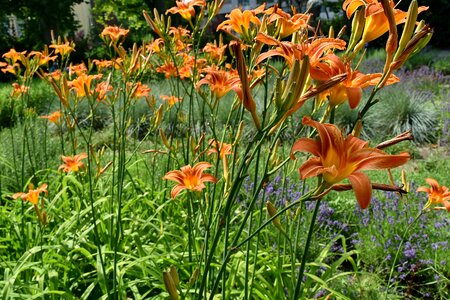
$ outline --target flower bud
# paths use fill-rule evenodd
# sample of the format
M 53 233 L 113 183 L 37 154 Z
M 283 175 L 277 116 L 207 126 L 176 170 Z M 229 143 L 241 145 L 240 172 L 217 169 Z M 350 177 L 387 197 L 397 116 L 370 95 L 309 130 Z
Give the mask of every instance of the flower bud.
M 161 138 L 164 144 L 168 150 L 171 150 L 171 148 L 166 136 L 162 129 L 160 127 L 159 131 Z
M 410 4 L 407 17 L 399 43 L 399 46 L 396 53 L 394 57 L 394 61 L 403 51 L 413 35 L 416 22 L 418 14 L 418 5 L 416 0 L 413 0 Z
M 156 128 L 161 124 L 163 115 L 163 107 L 161 104 L 156 112 L 153 126 L 155 127 L 153 128 Z
M 383 6 L 384 13 L 389 23 L 389 36 L 386 45 L 386 60 L 384 68 L 384 73 L 387 74 L 395 52 L 398 46 L 398 37 L 397 26 L 394 14 L 394 9 L 390 4 L 390 0 L 381 0 L 382 8 Z
M 358 119 L 356 123 L 352 132 L 352 135 L 358 138 L 359 138 L 362 130 L 362 120 L 360 119 Z
M 236 42 L 231 44 L 231 47 L 235 56 L 237 66 L 237 70 L 241 81 L 242 91 L 242 97 L 241 101 L 244 108 L 250 112 L 254 121 L 255 125 L 258 130 L 262 128 L 260 124 L 259 119 L 256 113 L 256 103 L 251 95 L 249 82 L 246 65 L 241 46 L 241 43 Z
M 352 51 L 353 49 L 361 39 L 364 30 L 365 24 L 365 8 L 364 6 L 360 6 L 354 15 L 352 22 L 352 29 L 347 51 Z M 358 53 L 358 50 L 354 51 Z M 362 43 L 363 47 L 364 43 Z
M 269 201 L 267 201 L 266 204 L 267 211 L 269 215 L 271 218 L 277 214 L 277 211 L 273 204 Z M 276 217 L 276 218 L 272 220 L 272 223 L 279 229 L 283 228 L 282 227 L 279 217 Z
M 171 277 L 175 285 L 178 285 L 179 283 L 179 277 L 175 266 L 172 265 L 169 270 Z
M 402 180 L 403 188 L 406 192 L 409 192 L 410 190 L 410 182 L 407 181 L 406 176 L 406 171 L 404 170 L 401 171 L 401 176 Z
M 178 300 L 179 298 L 178 291 L 176 287 L 176 285 L 171 275 L 170 271 L 168 272 L 164 271 L 163 274 L 163 278 L 164 284 L 168 293 L 169 293 L 170 297 L 171 300 Z

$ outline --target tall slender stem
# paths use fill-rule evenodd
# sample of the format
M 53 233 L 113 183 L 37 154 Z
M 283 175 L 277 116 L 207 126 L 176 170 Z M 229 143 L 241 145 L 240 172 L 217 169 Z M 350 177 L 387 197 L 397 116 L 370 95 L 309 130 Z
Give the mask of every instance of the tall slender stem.
M 299 271 L 297 278 L 296 287 L 294 293 L 293 299 L 301 299 L 302 295 L 302 293 L 301 286 L 305 269 L 306 265 L 306 261 L 309 249 L 313 231 L 318 212 L 320 206 L 321 198 L 319 198 L 316 202 L 316 203 L 313 214 L 310 224 L 306 241 L 302 257 L 302 259 Z

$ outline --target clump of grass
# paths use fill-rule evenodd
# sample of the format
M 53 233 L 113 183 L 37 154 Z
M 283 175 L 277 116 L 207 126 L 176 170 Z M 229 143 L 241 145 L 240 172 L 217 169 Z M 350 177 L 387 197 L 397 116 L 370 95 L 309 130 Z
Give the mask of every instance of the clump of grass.
M 438 131 L 436 120 L 438 117 L 437 110 L 425 95 L 421 93 L 402 90 L 397 90 L 392 88 L 380 95 L 380 103 L 377 104 L 369 116 L 369 121 L 374 129 L 376 136 L 384 138 L 395 136 L 406 131 L 411 130 L 414 137 L 414 141 L 419 144 L 427 142 L 436 142 Z

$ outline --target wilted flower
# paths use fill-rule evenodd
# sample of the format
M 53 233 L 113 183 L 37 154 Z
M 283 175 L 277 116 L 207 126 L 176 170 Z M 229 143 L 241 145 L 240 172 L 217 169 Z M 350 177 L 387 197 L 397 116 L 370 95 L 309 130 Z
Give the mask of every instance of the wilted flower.
M 397 167 L 406 163 L 410 157 L 408 153 L 401 153 L 398 155 L 389 155 L 378 149 L 368 147 L 368 143 L 361 140 L 351 135 L 344 138 L 341 131 L 333 124 L 324 124 L 315 121 L 306 115 L 303 119 L 303 124 L 314 127 L 318 132 L 320 140 L 316 140 L 308 138 L 301 138 L 294 143 L 291 152 L 291 156 L 298 151 L 307 151 L 315 156 L 303 163 L 299 170 L 302 179 L 317 176 L 321 176 L 329 187 L 347 178 L 350 182 L 355 193 L 358 202 L 361 208 L 367 208 L 370 202 L 372 193 L 372 187 L 368 176 L 360 171 L 365 170 L 385 169 Z
M 64 162 L 64 164 L 60 165 L 58 169 L 58 170 L 62 169 L 64 173 L 65 172 L 69 172 L 71 171 L 75 172 L 78 172 L 80 168 L 84 168 L 84 164 L 81 160 L 86 158 L 89 156 L 85 153 L 81 153 L 74 156 L 73 157 L 69 156 L 61 156 L 61 157 Z
M 109 60 L 102 60 L 94 59 L 92 62 L 96 65 L 99 71 L 99 72 L 105 68 L 107 68 L 111 67 L 114 63 L 113 61 Z
M 29 87 L 28 87 L 24 85 L 20 85 L 17 83 L 13 83 L 12 85 L 13 87 L 13 91 L 12 89 L 11 95 L 12 97 L 19 96 L 28 92 Z
M 450 212 L 450 193 L 449 189 L 445 186 L 440 186 L 440 185 L 435 179 L 431 178 L 426 178 L 426 182 L 431 186 L 429 188 L 424 186 L 422 186 L 417 189 L 417 192 L 426 192 L 428 195 L 428 201 L 424 208 L 428 208 L 431 205 L 439 204 L 443 204 L 446 209 Z
M 207 182 L 211 182 L 216 183 L 217 179 L 212 175 L 203 173 L 204 170 L 211 167 L 211 164 L 204 162 L 198 162 L 193 168 L 189 165 L 181 167 L 181 171 L 178 170 L 170 171 L 162 178 L 165 180 L 172 180 L 178 183 L 178 184 L 174 186 L 171 192 L 171 197 L 175 198 L 182 190 L 187 189 L 191 191 L 200 191 L 207 186 L 203 183 Z

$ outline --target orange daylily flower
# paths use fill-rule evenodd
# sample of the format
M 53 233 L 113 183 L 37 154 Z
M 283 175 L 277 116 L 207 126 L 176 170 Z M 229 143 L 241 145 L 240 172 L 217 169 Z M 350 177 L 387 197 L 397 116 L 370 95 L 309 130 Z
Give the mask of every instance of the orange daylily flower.
M 210 89 L 218 100 L 224 96 L 232 89 L 239 93 L 240 89 L 240 79 L 237 72 L 233 72 L 222 70 L 216 70 L 209 68 L 206 76 L 197 83 L 196 87 L 198 90 L 200 86 L 205 84 L 209 85 Z
M 73 74 L 77 74 L 75 75 L 79 76 L 83 74 L 87 73 L 87 69 L 84 63 L 79 63 L 81 64 L 73 65 L 71 64 L 69 67 L 69 74 L 70 78 Z
M 173 27 L 173 26 L 169 28 L 169 35 L 171 35 L 174 40 L 188 40 L 190 37 L 190 30 L 181 26 L 175 27 Z
M 332 49 L 344 50 L 346 45 L 344 40 L 332 38 L 318 38 L 309 43 L 310 42 L 305 42 L 297 44 L 285 41 L 280 41 L 263 33 L 258 33 L 255 39 L 258 41 L 271 46 L 277 46 L 277 48 L 267 51 L 259 55 L 256 61 L 257 64 L 266 59 L 273 56 L 282 56 L 288 63 L 291 68 L 295 60 L 301 61 L 304 56 L 308 56 L 310 64 L 312 68 L 319 62 L 322 55 Z
M 161 51 L 161 45 L 164 45 L 164 40 L 161 38 L 157 38 L 150 43 L 146 45 L 146 49 L 151 53 L 160 53 Z
M 33 189 L 33 185 L 31 183 L 29 187 L 28 193 L 25 193 L 21 192 L 13 194 L 12 197 L 14 199 L 20 198 L 25 201 L 28 201 L 34 205 L 37 206 L 39 202 L 39 195 L 42 193 L 48 194 L 47 188 L 48 186 L 47 184 L 43 184 L 39 187 L 37 189 Z
M 187 189 L 191 191 L 200 191 L 207 186 L 203 183 L 207 182 L 211 182 L 216 183 L 217 179 L 213 175 L 209 174 L 204 174 L 203 171 L 213 166 L 207 162 L 199 162 L 193 167 L 188 165 L 181 167 L 181 171 L 178 170 L 170 171 L 162 178 L 165 180 L 171 180 L 177 182 L 178 184 L 174 186 L 171 192 L 171 197 L 175 198 L 182 190 Z
M 230 13 L 226 15 L 227 20 L 223 21 L 222 23 L 217 26 L 217 31 L 222 30 L 230 33 L 232 30 L 237 33 L 241 35 L 245 38 L 250 38 L 249 33 L 250 28 L 251 30 L 251 24 L 258 26 L 262 23 L 256 15 L 263 12 L 265 5 L 264 4 L 254 10 L 247 10 L 243 11 L 238 8 L 233 9 Z
M 128 34 L 129 30 L 121 28 L 117 26 L 109 26 L 104 28 L 100 35 L 103 39 L 104 38 L 108 37 L 111 41 L 112 43 L 116 43 L 118 42 L 120 38 L 124 38 Z
M 181 1 L 176 1 L 176 6 L 171 8 L 166 11 L 166 14 L 170 13 L 173 14 L 179 14 L 185 19 L 189 21 L 191 20 L 191 18 L 195 16 L 195 10 L 194 6 L 198 6 L 202 7 L 206 5 L 206 1 L 204 0 L 183 0 Z
M 169 107 L 171 107 L 176 103 L 181 101 L 182 99 L 178 97 L 173 96 L 173 95 L 171 96 L 163 95 L 158 96 L 163 100 L 164 100 L 168 101 Z
M 25 55 L 26 53 L 26 51 L 20 52 L 18 52 L 14 49 L 9 49 L 11 50 L 7 52 L 2 55 L 3 58 L 8 59 L 11 63 L 12 64 L 16 63 L 16 61 L 21 61 L 21 55 Z
M 7 72 L 11 73 L 15 75 L 19 69 L 20 67 L 21 66 L 17 63 L 15 63 L 11 65 L 4 63 L 0 63 L 0 67 L 5 67 L 1 69 L 2 72 L 6 74 Z
M 95 64 L 99 72 L 101 72 L 103 69 L 111 67 L 114 63 L 113 61 L 109 60 L 102 60 L 94 59 L 92 62 Z
M 227 45 L 219 46 L 218 46 L 214 43 L 208 43 L 204 46 L 203 51 L 204 53 L 208 53 L 211 58 L 216 61 L 219 62 L 223 59 L 224 54 L 227 47 Z
M 132 90 L 131 98 L 137 98 L 148 97 L 151 90 L 151 88 L 146 85 L 141 83 L 142 82 L 136 82 L 133 86 L 133 83 L 129 82 L 127 84 L 128 88 L 131 88 Z
M 103 101 L 106 97 L 106 93 L 113 90 L 113 87 L 108 83 L 103 81 L 96 85 L 95 91 L 97 94 L 97 98 L 95 98 L 99 101 Z
M 171 77 L 176 77 L 178 73 L 177 70 L 177 69 L 172 61 L 167 60 L 160 66 L 156 68 L 156 71 L 159 73 L 164 73 L 165 78 L 168 79 Z
M 426 182 L 431 186 L 429 188 L 424 186 L 419 187 L 416 192 L 426 192 L 428 195 L 428 201 L 424 208 L 424 209 L 429 207 L 430 205 L 439 204 L 443 204 L 446 209 L 450 212 L 450 193 L 449 189 L 445 186 L 440 186 L 440 185 L 435 179 L 431 178 L 426 178 Z
M 84 168 L 84 164 L 81 160 L 86 158 L 89 156 L 85 153 L 81 153 L 74 156 L 73 157 L 69 156 L 61 156 L 61 157 L 64 162 L 64 164 L 60 165 L 58 169 L 58 170 L 63 169 L 63 172 L 71 172 L 69 171 L 77 172 L 81 169 L 79 168 Z
M 48 48 L 45 49 L 47 50 L 42 53 L 42 52 L 35 51 L 31 51 L 28 55 L 28 57 L 33 57 L 35 60 L 36 58 L 39 66 L 40 66 L 48 64 L 48 62 L 53 61 L 57 59 L 57 56 L 50 56 L 48 53 Z
M 385 14 L 381 3 L 377 0 L 345 0 L 343 4 L 343 8 L 346 12 L 348 19 L 356 11 L 358 7 L 365 6 L 365 13 L 366 17 L 364 29 L 362 39 L 363 44 L 371 41 L 376 39 L 385 33 L 389 30 L 389 23 L 387 18 Z M 408 13 L 398 9 L 393 9 L 394 13 L 394 17 L 397 25 L 404 23 L 406 20 L 407 14 Z M 417 9 L 419 13 L 428 9 L 428 7 L 422 6 Z M 390 0 L 390 5 L 394 8 L 394 2 Z
M 334 124 L 323 124 L 313 120 L 309 117 L 305 116 L 302 121 L 304 125 L 314 127 L 318 132 L 320 140 L 316 140 L 308 138 L 301 138 L 294 143 L 291 152 L 291 156 L 298 151 L 305 151 L 315 155 L 302 164 L 299 170 L 302 179 L 320 175 L 329 187 L 347 178 L 350 182 L 360 206 L 363 209 L 367 208 L 370 202 L 372 193 L 372 188 L 370 180 L 366 174 L 360 171 L 364 170 L 387 169 L 397 167 L 406 163 L 410 158 L 409 153 L 401 153 L 397 155 L 389 155 L 382 151 L 376 148 L 369 148 L 368 143 L 351 135 L 344 138 L 341 131 Z
M 92 75 L 81 74 L 80 76 L 73 80 L 68 82 L 69 87 L 76 91 L 77 97 L 84 97 L 89 95 L 89 96 L 93 94 L 91 91 L 92 80 L 98 79 L 102 77 L 102 74 Z
M 353 109 L 357 107 L 362 97 L 362 90 L 367 87 L 376 85 L 383 75 L 381 73 L 369 74 L 364 74 L 358 71 L 352 70 L 349 64 L 344 64 L 338 56 L 334 54 L 329 54 L 324 57 L 310 70 L 311 76 L 313 78 L 320 81 L 325 81 L 335 76 L 342 74 L 348 74 L 345 80 L 333 86 L 329 89 L 321 94 L 320 98 L 325 99 L 327 96 L 331 106 L 335 106 L 341 104 L 345 101 L 348 100 L 350 108 Z M 394 84 L 400 81 L 400 79 L 391 73 L 387 81 L 386 80 L 386 85 Z
M 53 79 L 53 80 L 58 82 L 60 80 L 61 76 L 61 74 L 62 74 L 60 69 L 56 70 L 50 73 L 45 73 L 45 74 L 49 79 Z
M 69 54 L 73 51 L 75 51 L 73 47 L 73 44 L 67 41 L 63 44 L 52 44 L 48 47 L 55 49 L 55 53 L 57 54 L 59 53 L 63 57 L 67 56 Z
M 217 141 L 213 139 L 211 139 L 210 141 L 209 139 L 209 144 L 211 147 L 208 152 L 208 155 L 210 155 L 214 153 L 219 153 L 219 157 L 220 159 L 224 159 L 226 155 L 231 155 L 234 153 L 231 151 L 232 145 L 227 143 L 222 143 Z
M 58 111 L 60 110 L 56 111 L 47 116 L 40 116 L 40 118 L 47 119 L 48 119 L 48 121 L 52 123 L 57 124 L 59 123 L 59 119 L 60 119 L 62 115 L 60 111 Z
M 310 19 L 311 15 L 307 14 L 297 13 L 292 16 L 288 13 L 284 11 L 276 5 L 263 12 L 270 15 L 268 19 L 268 24 L 274 23 L 277 29 L 278 35 L 280 39 L 282 39 L 294 33 L 302 28 L 306 28 Z

